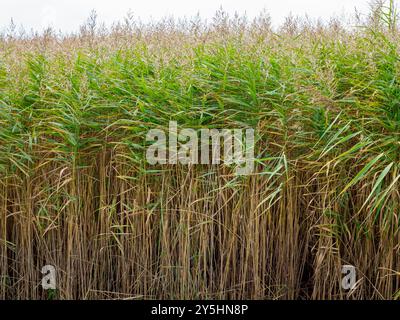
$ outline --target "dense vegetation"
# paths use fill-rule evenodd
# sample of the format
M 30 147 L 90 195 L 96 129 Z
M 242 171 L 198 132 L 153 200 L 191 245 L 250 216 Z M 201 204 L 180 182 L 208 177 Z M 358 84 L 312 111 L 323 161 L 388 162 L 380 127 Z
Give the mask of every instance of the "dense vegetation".
M 93 17 L 76 35 L 60 36 L 50 30 L 33 36 L 11 32 L 3 34 L 0 40 L 0 298 L 82 298 L 150 298 L 365 299 L 394 299 L 400 296 L 399 170 L 400 130 L 399 35 L 392 1 L 389 7 L 377 6 L 369 18 L 355 21 L 351 25 L 335 20 L 324 24 L 290 18 L 279 30 L 271 28 L 268 16 L 263 15 L 252 21 L 219 13 L 210 24 L 196 19 L 179 23 L 168 20 L 144 26 L 130 19 L 109 29 L 100 28 Z M 177 121 L 179 126 L 194 128 L 256 128 L 256 172 L 249 176 L 236 176 L 227 165 L 149 166 L 145 160 L 145 136 L 149 129 L 167 127 L 170 120 Z M 49 293 L 40 288 L 41 268 L 49 263 L 57 268 L 57 290 Z M 355 265 L 357 272 L 357 287 L 349 292 L 341 288 L 341 267 L 346 264 Z

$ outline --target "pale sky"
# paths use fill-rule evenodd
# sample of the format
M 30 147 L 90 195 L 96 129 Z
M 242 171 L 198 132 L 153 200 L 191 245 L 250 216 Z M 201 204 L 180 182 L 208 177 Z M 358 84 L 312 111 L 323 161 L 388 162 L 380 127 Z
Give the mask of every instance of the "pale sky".
M 275 25 L 279 25 L 288 14 L 303 15 L 307 13 L 311 18 L 319 18 L 326 19 L 332 15 L 353 14 L 356 7 L 362 13 L 368 12 L 369 0 L 62 0 L 0 0 L 0 31 L 9 25 L 12 18 L 17 26 L 23 25 L 25 29 L 41 30 L 49 26 L 62 31 L 68 32 L 78 30 L 79 26 L 86 20 L 93 8 L 98 13 L 98 20 L 110 24 L 118 20 L 122 20 L 126 13 L 130 10 L 143 21 L 156 20 L 166 16 L 183 17 L 190 17 L 199 13 L 203 18 L 210 19 L 219 7 L 230 13 L 246 13 L 249 18 L 253 17 L 263 9 L 269 12 Z

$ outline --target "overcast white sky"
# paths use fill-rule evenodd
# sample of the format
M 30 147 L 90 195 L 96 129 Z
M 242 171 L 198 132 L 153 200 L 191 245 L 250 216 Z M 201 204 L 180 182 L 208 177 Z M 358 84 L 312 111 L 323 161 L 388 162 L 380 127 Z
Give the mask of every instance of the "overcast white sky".
M 302 15 L 306 13 L 311 17 L 315 18 L 319 17 L 325 19 L 335 14 L 340 15 L 344 13 L 352 14 L 355 7 L 361 12 L 367 12 L 369 0 L 0 0 L 0 29 L 8 26 L 12 17 L 17 26 L 22 25 L 28 30 L 40 30 L 49 26 L 67 32 L 76 30 L 86 19 L 93 8 L 97 11 L 99 20 L 109 24 L 123 18 L 126 14 L 130 10 L 143 21 L 169 16 L 181 17 L 186 16 L 194 16 L 198 11 L 203 18 L 211 18 L 220 5 L 226 11 L 232 13 L 236 11 L 240 13 L 246 12 L 248 16 L 252 17 L 265 8 L 271 15 L 273 23 L 277 26 L 290 12 L 294 15 Z

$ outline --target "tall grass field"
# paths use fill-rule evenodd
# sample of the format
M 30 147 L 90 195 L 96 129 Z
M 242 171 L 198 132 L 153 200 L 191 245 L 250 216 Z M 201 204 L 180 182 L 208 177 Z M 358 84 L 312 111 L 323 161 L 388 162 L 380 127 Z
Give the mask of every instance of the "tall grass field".
M 263 12 L 254 20 L 218 12 L 213 20 L 206 22 L 199 18 L 176 21 L 169 19 L 145 24 L 131 18 L 107 28 L 97 21 L 94 13 L 78 34 L 61 35 L 50 29 L 40 33 L 24 33 L 12 24 L 0 37 L 0 299 L 396 299 L 400 298 L 400 33 L 394 1 L 372 7 L 370 16 L 321 22 L 290 17 L 279 27 L 272 27 L 269 16 Z M 251 128 L 255 130 L 255 169 L 251 175 L 237 175 L 231 165 L 149 164 L 146 160 L 146 134 L 152 129 L 168 129 L 169 121 L 176 121 L 179 127 L 196 129 Z M 42 269 L 46 265 L 55 266 L 57 276 L 57 289 L 45 291 L 41 285 Z M 342 286 L 342 268 L 347 265 L 354 266 L 357 280 L 350 291 Z

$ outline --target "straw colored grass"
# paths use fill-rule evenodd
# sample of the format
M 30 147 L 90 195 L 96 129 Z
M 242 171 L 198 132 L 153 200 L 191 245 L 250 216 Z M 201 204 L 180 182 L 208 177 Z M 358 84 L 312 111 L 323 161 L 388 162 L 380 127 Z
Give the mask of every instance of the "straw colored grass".
M 99 27 L 94 16 L 76 35 L 60 36 L 51 30 L 35 35 L 17 35 L 14 28 L 3 34 L 0 43 L 0 299 L 155 299 L 397 299 L 400 295 L 399 173 L 400 134 L 399 33 L 393 5 L 388 8 L 376 6 L 370 17 L 347 24 L 337 19 L 325 24 L 291 18 L 279 29 L 272 28 L 266 14 L 252 21 L 219 12 L 209 24 L 198 19 L 179 23 L 169 20 L 147 26 L 130 19 L 109 29 Z M 232 168 L 221 165 L 151 166 L 145 162 L 145 134 L 151 128 L 167 128 L 169 120 L 176 121 L 180 127 L 201 128 L 256 128 L 256 171 L 250 176 L 235 176 Z M 57 269 L 57 289 L 51 293 L 40 288 L 41 268 L 49 263 Z M 349 292 L 341 288 L 341 267 L 346 264 L 355 265 L 357 272 L 357 287 Z

